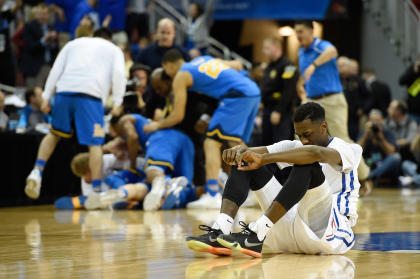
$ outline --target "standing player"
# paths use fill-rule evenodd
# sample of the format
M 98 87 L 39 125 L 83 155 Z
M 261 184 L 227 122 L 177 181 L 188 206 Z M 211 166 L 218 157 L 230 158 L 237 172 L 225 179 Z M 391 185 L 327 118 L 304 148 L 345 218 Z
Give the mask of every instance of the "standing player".
M 225 187 L 222 206 L 218 217 L 212 227 L 200 226 L 209 233 L 196 237 L 187 237 L 187 246 L 196 251 L 207 252 L 219 255 L 230 255 L 232 248 L 254 257 L 260 257 L 264 242 L 275 252 L 284 252 L 318 254 L 339 254 L 348 251 L 354 243 L 354 235 L 351 228 L 356 224 L 359 183 L 357 169 L 363 151 L 359 145 L 347 143 L 338 137 L 331 138 L 327 132 L 324 109 L 318 103 L 310 102 L 298 107 L 294 117 L 294 128 L 301 141 L 281 141 L 272 145 L 252 148 L 236 147 L 224 151 L 223 158 L 226 163 L 239 166 L 233 169 Z M 250 187 L 254 192 L 264 213 L 258 220 L 247 225 L 243 223 L 244 231 L 231 234 L 233 219 L 246 198 Z M 282 186 L 265 165 L 276 162 L 280 168 L 294 165 L 287 180 Z
M 113 113 L 117 113 L 121 104 L 126 82 L 125 75 L 124 57 L 122 51 L 111 42 L 112 33 L 109 29 L 101 28 L 96 31 L 93 38 L 84 37 L 69 42 L 62 50 L 58 56 L 48 77 L 43 96 L 43 103 L 41 109 L 44 113 L 49 112 L 49 99 L 57 91 L 52 117 L 52 127 L 49 134 L 44 137 L 39 148 L 36 162 L 34 168 L 28 177 L 25 192 L 28 197 L 35 199 L 39 198 L 43 170 L 61 137 L 68 138 L 72 136 L 72 122 L 74 121 L 78 139 L 80 144 L 89 146 L 89 166 L 92 172 L 92 186 L 98 189 L 101 185 L 102 155 L 101 146 L 104 142 L 105 132 L 103 126 L 104 111 L 102 102 L 106 100 L 111 88 L 114 101 Z
M 210 56 L 199 57 L 190 62 L 186 63 L 182 57 L 181 53 L 175 50 L 170 50 L 163 57 L 163 68 L 168 75 L 173 78 L 173 110 L 168 117 L 157 122 L 152 122 L 144 127 L 146 133 L 174 126 L 184 119 L 187 100 L 187 90 L 201 93 L 220 101 L 210 121 L 204 145 L 206 172 L 206 183 L 205 188 L 206 192 L 194 206 L 214 208 L 221 205 L 221 190 L 219 185 L 218 176 L 222 163 L 220 154 L 223 143 L 227 143 L 231 146 L 245 143 L 249 141 L 260 101 L 260 92 L 257 85 L 247 77 L 238 72 L 242 66 L 236 61 L 227 61 L 216 59 Z

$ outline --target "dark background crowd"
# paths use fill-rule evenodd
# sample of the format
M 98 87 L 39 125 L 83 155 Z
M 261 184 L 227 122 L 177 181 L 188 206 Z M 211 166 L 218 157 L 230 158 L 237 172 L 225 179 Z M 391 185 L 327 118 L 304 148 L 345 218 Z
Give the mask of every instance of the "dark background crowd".
M 158 119 L 164 114 L 166 100 L 159 93 L 166 90 L 167 83 L 152 84 L 151 72 L 161 66 L 162 57 L 167 50 L 174 48 L 180 50 L 187 61 L 201 55 L 209 54 L 208 39 L 213 23 L 214 1 L 208 0 L 203 4 L 182 1 L 184 15 L 187 19 L 182 27 L 182 42 L 176 43 L 176 27 L 174 21 L 162 18 L 156 26 L 150 26 L 149 12 L 155 1 L 137 0 L 50 0 L 12 1 L 0 0 L 0 131 L 11 133 L 48 133 L 50 117 L 40 111 L 42 90 L 53 62 L 60 49 L 68 41 L 84 35 L 100 27 L 107 27 L 113 31 L 113 41 L 124 51 L 128 83 L 125 103 L 148 118 Z M 420 59 L 408 66 L 404 73 L 397 73 L 400 85 L 408 88 L 403 98 L 395 100 L 387 82 L 376 78 L 374 69 L 367 67 L 360 69 L 358 61 L 341 55 L 336 61 L 348 106 L 348 128 L 351 139 L 360 144 L 364 150 L 363 156 L 371 171 L 370 177 L 379 184 L 390 185 L 420 185 L 420 175 L 418 171 L 420 156 Z M 265 38 L 263 46 L 264 61 L 255 61 L 252 68 L 247 69 L 248 75 L 260 85 L 262 100 L 260 112 L 255 122 L 251 145 L 266 145 L 280 140 L 293 139 L 294 133 L 291 119 L 295 107 L 299 105 L 302 98 L 299 93 L 297 76 L 289 79 L 275 73 L 284 73 L 296 66 L 285 58 L 283 38 Z M 203 126 L 191 125 L 191 129 L 204 132 L 206 123 L 212 114 L 204 109 L 200 119 Z

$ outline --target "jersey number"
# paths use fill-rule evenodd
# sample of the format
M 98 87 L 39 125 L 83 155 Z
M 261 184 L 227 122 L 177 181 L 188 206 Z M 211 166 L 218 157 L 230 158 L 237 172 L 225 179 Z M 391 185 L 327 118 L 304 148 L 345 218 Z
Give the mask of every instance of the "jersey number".
M 227 69 L 229 69 L 229 67 L 224 64 L 220 61 L 215 59 L 212 59 L 200 65 L 198 69 L 199 71 L 200 72 L 205 74 L 214 79 L 217 79 L 221 72 Z

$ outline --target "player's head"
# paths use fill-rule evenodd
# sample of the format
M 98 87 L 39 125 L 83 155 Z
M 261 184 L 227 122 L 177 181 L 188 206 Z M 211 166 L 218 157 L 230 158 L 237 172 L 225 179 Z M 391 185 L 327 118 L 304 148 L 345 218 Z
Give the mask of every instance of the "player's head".
M 314 29 L 313 22 L 309 20 L 305 20 L 301 21 L 297 21 L 294 26 L 295 32 L 299 42 L 302 46 L 306 48 L 307 47 L 311 44 L 314 38 L 313 29 Z
M 71 162 L 71 169 L 74 175 L 75 175 L 82 178 L 88 183 L 90 183 L 92 179 L 91 176 L 91 172 L 89 166 L 89 153 L 85 152 L 86 153 L 80 153 L 78 154 L 74 157 L 73 158 Z
M 166 74 L 172 78 L 174 77 L 184 62 L 183 56 L 182 56 L 181 52 L 176 49 L 171 49 L 166 52 L 163 57 L 162 61 L 162 65 L 164 70 Z
M 158 45 L 162 47 L 172 47 L 174 43 L 175 35 L 175 22 L 168 18 L 162 18 L 158 23 L 158 25 L 156 33 L 156 37 Z
M 266 57 L 271 61 L 274 61 L 278 59 L 282 54 L 282 39 L 279 37 L 272 37 L 270 38 L 266 38 L 263 42 L 263 52 Z
M 171 91 L 171 87 L 172 83 L 170 77 L 166 75 L 163 69 L 164 68 L 157 68 L 152 72 L 151 77 L 151 85 L 154 91 L 160 96 L 164 97 L 168 96 Z
M 328 144 L 329 138 L 327 131 L 327 124 L 325 120 L 325 112 L 324 108 L 320 105 L 314 102 L 308 102 L 298 107 L 294 115 L 294 126 L 296 135 L 298 136 L 303 145 L 314 145 L 325 146 Z
M 110 29 L 103 27 L 98 29 L 93 33 L 94 37 L 97 37 L 110 41 L 112 40 L 112 31 Z

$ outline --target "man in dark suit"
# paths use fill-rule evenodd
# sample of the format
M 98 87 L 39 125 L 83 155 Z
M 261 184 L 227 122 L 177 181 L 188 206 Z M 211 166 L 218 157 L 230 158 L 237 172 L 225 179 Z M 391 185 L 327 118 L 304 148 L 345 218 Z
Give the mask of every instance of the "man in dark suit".
M 383 116 L 386 116 L 388 107 L 391 101 L 391 92 L 389 86 L 385 83 L 376 79 L 376 75 L 373 69 L 367 69 L 363 72 L 362 76 L 366 83 L 366 86 L 370 94 L 369 99 L 364 109 L 366 114 L 372 109 L 376 109 L 380 110 Z
M 399 84 L 402 86 L 406 86 L 408 91 L 407 98 L 408 110 L 409 116 L 419 124 L 420 124 L 420 65 L 420 57 L 415 63 L 411 64 L 399 78 Z
M 35 19 L 25 24 L 22 37 L 24 44 L 24 46 L 20 63 L 20 68 L 25 78 L 26 86 L 31 87 L 38 86 L 43 87 L 52 64 L 58 52 L 57 36 L 57 32 L 48 26 L 49 10 L 48 6 L 44 4 L 39 4 L 36 8 Z

